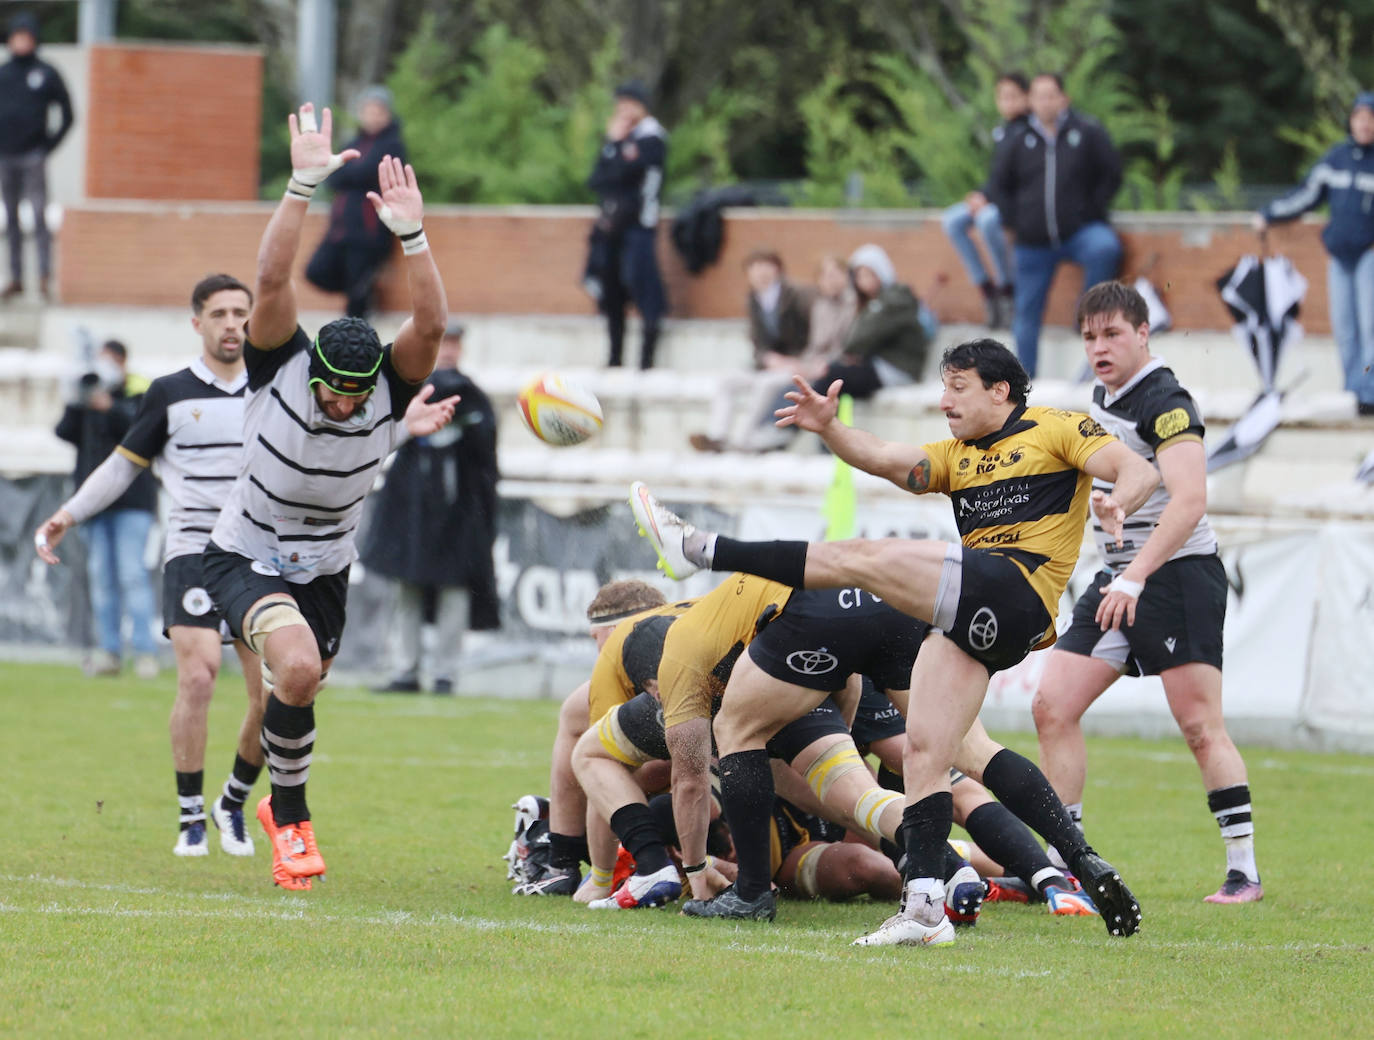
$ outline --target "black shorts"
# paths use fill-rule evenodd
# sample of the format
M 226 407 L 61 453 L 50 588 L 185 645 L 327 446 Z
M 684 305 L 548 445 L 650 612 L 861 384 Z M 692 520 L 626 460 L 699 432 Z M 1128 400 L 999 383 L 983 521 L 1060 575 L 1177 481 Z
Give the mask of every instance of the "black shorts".
M 851 729 L 855 743 L 862 754 L 872 743 L 892 737 L 905 735 L 906 721 L 894 704 L 865 676 L 860 702 Z
M 924 623 L 896 610 L 861 589 L 836 589 L 799 590 L 792 595 L 782 613 L 764 627 L 749 644 L 748 653 L 755 664 L 774 679 L 814 690 L 832 692 L 842 689 L 851 673 L 868 675 L 883 689 L 908 689 L 913 661 L 929 628 Z
M 619 726 L 625 737 L 649 759 L 669 759 L 670 755 L 667 747 L 663 710 L 659 701 L 647 693 L 642 692 L 615 709 Z
M 1020 569 L 1009 557 L 993 551 L 963 548 L 962 552 L 961 585 L 954 624 L 944 634 L 966 653 L 984 665 L 990 674 L 1013 666 L 1022 660 L 1046 638 L 1053 620 L 1041 600 Z
M 1058 649 L 1107 661 L 1125 675 L 1154 675 L 1188 663 L 1206 663 L 1221 669 L 1223 658 L 1223 632 L 1229 586 L 1224 567 L 1217 554 L 1184 557 L 1166 562 L 1146 582 L 1136 608 L 1135 624 L 1102 632 L 1095 616 L 1103 595 L 1101 589 L 1116 576 L 1110 571 L 1101 570 L 1075 604 L 1070 628 L 1057 640 Z
M 849 729 L 845 724 L 844 717 L 833 700 L 828 697 L 811 711 L 782 727 L 767 744 L 767 749 L 771 756 L 790 763 L 803 750 L 822 737 L 834 734 L 849 734 Z
M 222 638 L 230 635 L 215 602 L 205 587 L 201 553 L 175 557 L 165 563 L 163 574 L 163 590 L 162 594 L 164 637 L 173 626 L 180 626 L 213 629 L 221 632 Z
M 206 589 L 222 612 L 234 637 L 242 641 L 244 617 L 249 608 L 264 596 L 283 593 L 293 598 L 315 636 L 322 660 L 328 661 L 337 655 L 344 630 L 349 567 L 336 574 L 322 576 L 304 584 L 291 583 L 257 562 L 225 550 L 210 542 L 201 558 Z

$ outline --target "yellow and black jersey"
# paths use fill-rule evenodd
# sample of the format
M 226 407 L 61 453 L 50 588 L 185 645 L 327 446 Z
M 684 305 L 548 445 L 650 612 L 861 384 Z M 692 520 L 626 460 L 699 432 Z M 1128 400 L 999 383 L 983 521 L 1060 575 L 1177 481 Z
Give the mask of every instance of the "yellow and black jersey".
M 974 441 L 950 439 L 923 446 L 931 461 L 930 490 L 949 494 L 962 543 L 966 548 L 985 550 L 1009 557 L 1021 569 L 1053 620 L 1060 598 L 1077 561 L 1089 505 L 1091 478 L 1081 470 L 1091 455 L 1115 439 L 1087 414 L 1050 408 L 1019 406 L 1000 430 Z
M 589 703 L 589 722 L 595 724 L 612 708 L 627 702 L 643 689 L 641 671 L 634 659 L 634 642 L 627 649 L 627 641 L 639 623 L 664 618 L 673 619 L 683 615 L 697 600 L 690 599 L 667 604 L 638 613 L 620 622 L 615 628 L 601 649 L 594 665 L 590 682 Z
M 715 703 L 723 693 L 733 665 L 764 621 L 782 611 L 794 590 L 789 586 L 755 576 L 737 573 L 731 575 L 714 590 L 700 599 L 674 623 L 667 635 L 657 675 L 666 728 L 696 718 L 710 718 Z

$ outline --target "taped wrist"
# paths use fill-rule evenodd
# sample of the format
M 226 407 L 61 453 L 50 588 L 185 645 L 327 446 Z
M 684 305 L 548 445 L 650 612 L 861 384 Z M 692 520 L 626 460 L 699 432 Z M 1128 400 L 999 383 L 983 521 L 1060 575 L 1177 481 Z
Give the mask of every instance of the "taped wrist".
M 285 194 L 288 197 L 300 199 L 308 202 L 313 196 L 319 183 L 306 183 L 293 174 L 288 182 Z
M 404 255 L 409 256 L 424 252 L 430 248 L 422 226 L 415 231 L 405 234 L 398 235 L 401 242 Z

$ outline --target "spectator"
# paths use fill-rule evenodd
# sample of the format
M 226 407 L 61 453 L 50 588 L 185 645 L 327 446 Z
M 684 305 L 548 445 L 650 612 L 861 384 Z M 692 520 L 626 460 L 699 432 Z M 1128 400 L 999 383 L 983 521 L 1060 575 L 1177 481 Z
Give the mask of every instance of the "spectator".
M 986 184 L 981 188 L 970 191 L 961 202 L 947 208 L 942 216 L 942 224 L 970 278 L 983 296 L 989 329 L 1007 328 L 1011 323 L 1014 287 L 1012 260 L 1002 226 L 1001 214 L 996 204 L 988 201 L 989 189 Z M 1010 72 L 1000 75 L 996 83 L 995 104 L 1003 122 L 992 130 L 994 145 L 999 145 L 1009 132 L 1025 123 L 1029 110 L 1027 81 L 1020 72 Z M 992 263 L 991 274 L 986 267 L 969 233 L 975 225 L 982 237 L 985 249 Z
M 12 58 L 0 68 L 0 186 L 6 214 L 11 280 L 0 298 L 10 300 L 23 293 L 23 233 L 19 217 L 20 202 L 27 199 L 32 211 L 37 252 L 40 294 L 46 299 L 50 290 L 51 260 L 51 239 L 46 220 L 46 164 L 48 155 L 57 147 L 73 124 L 73 110 L 66 86 L 57 69 L 37 57 L 38 21 L 28 12 L 15 15 L 9 23 L 6 41 Z M 55 104 L 60 108 L 60 123 L 54 131 L 49 128 L 50 109 Z
M 856 294 L 857 313 L 839 357 L 829 363 L 812 385 L 821 393 L 837 378 L 844 380 L 844 392 L 859 400 L 870 397 L 883 387 L 913 383 L 921 378 L 931 340 L 939 327 L 933 315 L 908 286 L 897 281 L 895 269 L 886 252 L 875 243 L 860 246 L 849 259 L 849 276 Z
M 761 426 L 771 426 L 772 403 L 782 393 L 808 344 L 812 293 L 785 278 L 781 256 L 770 250 L 755 250 L 747 257 L 744 267 L 749 288 L 747 302 L 755 373 L 734 373 L 725 379 L 714 401 L 708 433 L 692 433 L 688 440 L 697 451 L 763 450 L 757 439 Z
M 1374 249 L 1374 123 L 1374 91 L 1357 94 L 1349 118 L 1349 138 L 1331 148 L 1311 170 L 1302 186 L 1265 207 L 1256 217 L 1257 230 L 1263 231 L 1268 224 L 1290 221 L 1326 201 L 1331 216 L 1321 236 L 1328 255 L 1328 286 L 1330 321 L 1343 364 L 1345 389 L 1356 394 L 1359 415 L 1374 415 Z
M 809 378 L 819 377 L 827 364 L 841 353 L 856 315 L 856 297 L 850 282 L 847 263 L 843 258 L 832 254 L 828 254 L 822 258 L 818 274 L 817 292 L 813 301 L 810 316 L 810 334 L 807 346 L 801 358 L 801 371 Z
M 388 155 L 406 161 L 400 121 L 394 114 L 391 92 L 382 86 L 371 86 L 360 94 L 357 107 L 358 133 L 344 148 L 359 151 L 362 157 L 345 163 L 324 182 L 334 191 L 327 235 L 317 248 L 306 269 L 306 279 L 325 292 L 343 292 L 346 296 L 346 316 L 364 318 L 372 308 L 376 279 L 392 253 L 394 235 L 381 221 L 366 194 L 380 191 L 377 171 L 382 158 Z
M 111 506 L 82 525 L 88 550 L 87 577 L 98 648 L 84 663 L 88 675 L 118 675 L 122 667 L 122 621 L 126 615 L 131 623 L 130 643 L 135 657 L 135 672 L 142 679 L 153 679 L 158 671 L 154 633 L 155 598 L 149 573 L 144 564 L 145 549 L 155 518 L 157 490 L 151 470 L 144 470 Z M 78 447 L 74 481 L 79 486 L 115 449 L 131 425 L 148 381 L 126 372 L 127 347 L 113 339 L 102 346 L 93 371 L 85 373 L 77 383 L 77 400 L 67 405 L 56 429 L 57 436 Z
M 1071 109 L 1059 75 L 1041 72 L 1032 79 L 1029 95 L 1030 115 L 1025 123 L 1012 126 L 994 154 L 989 199 L 999 207 L 1004 223 L 1015 232 L 1015 301 L 1013 331 L 1019 359 L 1030 377 L 1036 376 L 1039 338 L 1045 304 L 1056 269 L 1065 259 L 1080 265 L 1084 271 L 1083 289 L 1115 277 L 1123 254 L 1119 239 L 1107 222 L 1109 204 L 1122 183 L 1121 160 L 1104 129 L 1095 121 Z
M 396 598 L 391 628 L 393 678 L 378 692 L 416 692 L 420 691 L 422 622 L 436 626 L 432 672 L 434 693 L 449 694 L 455 689 L 464 630 L 500 627 L 492 551 L 496 530 L 496 417 L 487 395 L 460 368 L 463 327 L 455 322 L 446 330 L 430 382 L 435 388 L 432 401 L 458 394 L 460 399 L 450 423 L 435 434 L 408 441 L 400 447 L 377 499 L 360 553 L 363 564 L 394 581 Z
M 607 317 L 610 346 L 608 365 L 622 365 L 626 304 L 632 299 L 644 324 L 639 368 L 651 369 L 667 301 L 657 265 L 655 244 L 667 150 L 667 132 L 650 113 L 647 90 L 634 81 L 620 85 L 615 92 L 615 105 L 598 158 L 587 183 L 599 199 L 600 213 L 589 238 L 589 254 L 583 283 Z

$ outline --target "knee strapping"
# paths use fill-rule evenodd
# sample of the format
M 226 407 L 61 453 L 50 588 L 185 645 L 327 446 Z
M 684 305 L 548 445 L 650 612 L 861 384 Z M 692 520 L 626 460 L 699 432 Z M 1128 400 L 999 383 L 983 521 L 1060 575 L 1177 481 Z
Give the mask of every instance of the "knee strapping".
M 881 819 L 884 812 L 890 805 L 903 803 L 904 795 L 880 787 L 874 786 L 863 793 L 855 804 L 854 815 L 856 825 L 875 837 L 880 838 L 884 837 L 880 829 Z
M 836 781 L 843 776 L 857 769 L 867 769 L 852 742 L 840 742 L 825 752 L 806 769 L 805 778 L 815 793 L 823 802 Z
M 265 658 L 260 658 L 260 669 L 264 698 L 272 695 L 275 691 L 275 683 L 273 674 Z
M 794 882 L 798 891 L 808 899 L 820 899 L 818 872 L 823 853 L 832 846 L 828 843 L 816 843 L 813 847 L 804 852 L 797 866 L 794 877 Z
M 279 629 L 296 625 L 309 625 L 294 600 L 288 597 L 267 599 L 251 610 L 244 623 L 244 641 L 258 656 L 263 656 L 263 650 L 266 638 L 270 633 Z

